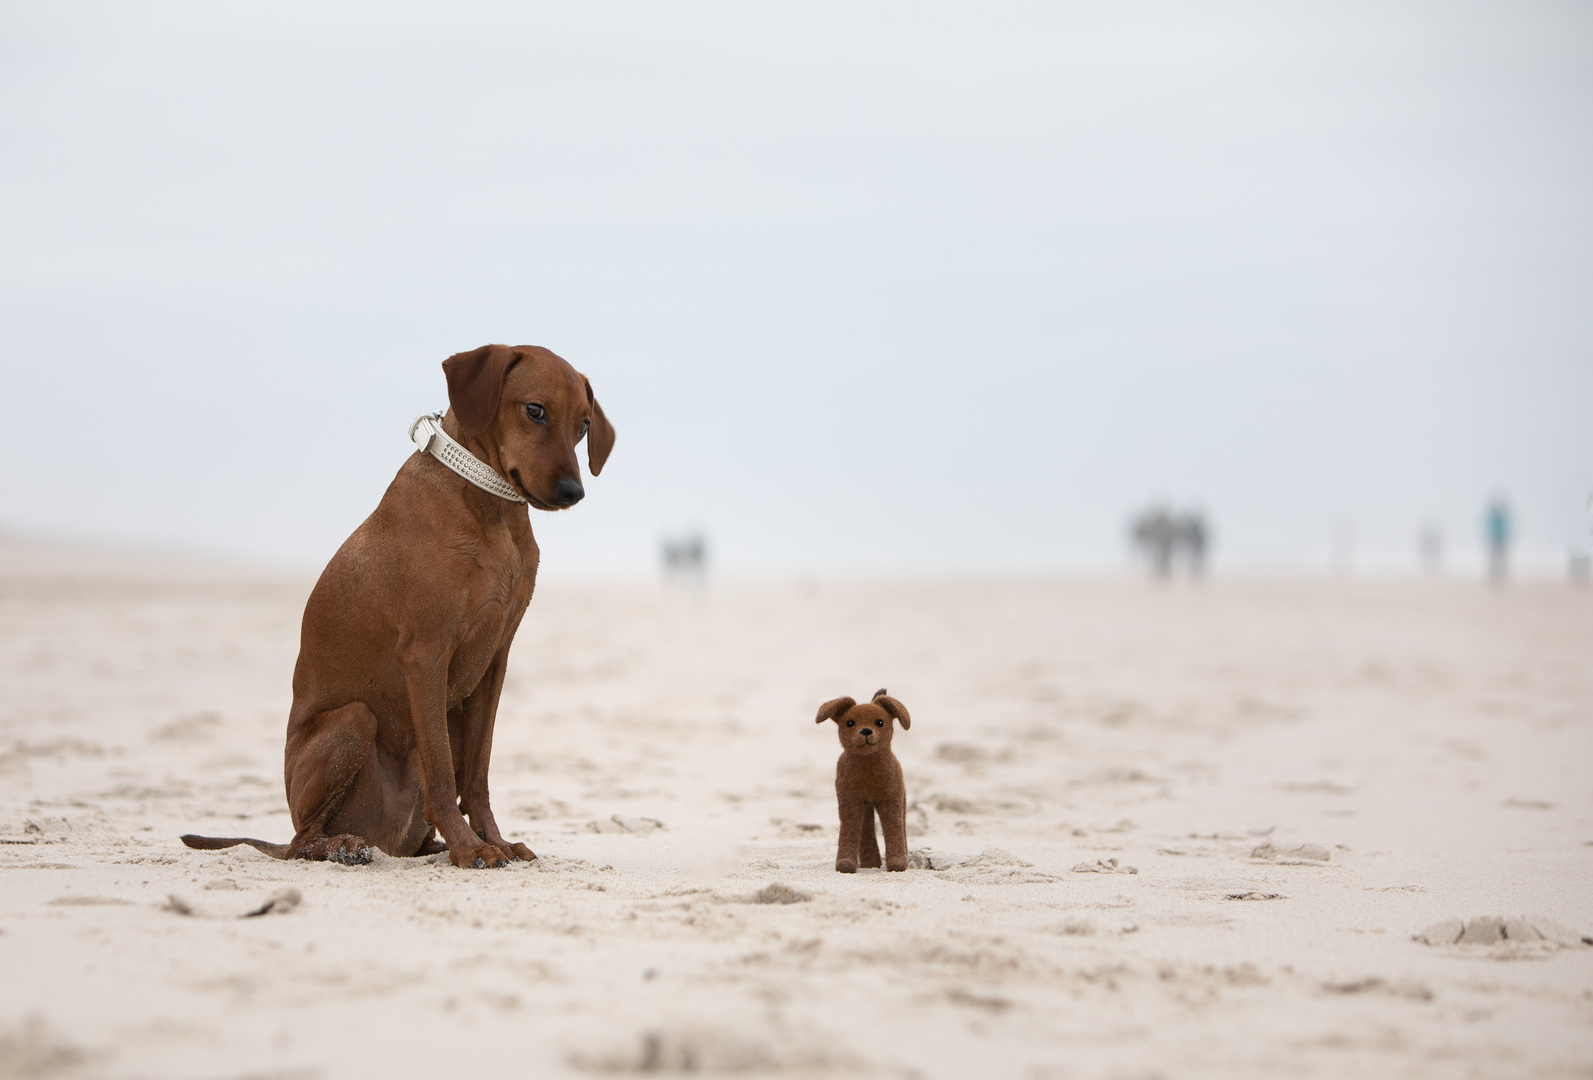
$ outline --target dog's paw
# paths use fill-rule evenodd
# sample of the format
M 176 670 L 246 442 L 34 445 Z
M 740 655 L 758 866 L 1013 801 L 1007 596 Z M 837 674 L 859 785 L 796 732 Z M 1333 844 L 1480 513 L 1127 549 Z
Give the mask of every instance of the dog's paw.
M 492 845 L 478 843 L 468 848 L 449 848 L 450 858 L 454 865 L 463 868 L 483 869 L 500 867 L 506 865 L 508 861 L 504 854 Z
M 372 850 L 362 837 L 347 834 L 329 838 L 326 842 L 326 860 L 349 866 L 369 864 L 372 860 Z

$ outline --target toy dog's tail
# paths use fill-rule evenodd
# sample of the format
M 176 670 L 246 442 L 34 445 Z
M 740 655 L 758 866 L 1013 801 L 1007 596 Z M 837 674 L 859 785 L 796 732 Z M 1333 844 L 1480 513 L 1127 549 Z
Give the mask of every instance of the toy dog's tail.
M 885 688 L 881 688 L 873 695 L 873 699 L 876 700 L 882 697 L 887 696 L 888 692 Z
M 269 856 L 279 859 L 286 859 L 288 844 L 276 844 L 252 838 L 226 838 L 208 837 L 191 834 L 181 836 L 182 843 L 191 848 L 202 850 L 219 850 L 242 844 L 251 846 Z

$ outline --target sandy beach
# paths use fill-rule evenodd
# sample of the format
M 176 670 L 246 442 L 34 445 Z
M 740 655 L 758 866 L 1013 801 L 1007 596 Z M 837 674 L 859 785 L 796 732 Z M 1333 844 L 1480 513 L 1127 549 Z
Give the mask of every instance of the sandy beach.
M 1134 578 L 947 579 L 542 587 L 518 635 L 498 721 L 492 778 L 498 821 L 541 858 L 494 872 L 379 856 L 367 867 L 277 862 L 252 850 L 189 851 L 181 832 L 289 839 L 280 765 L 299 618 L 313 578 L 7 542 L 0 563 L 0 1076 L 154 1078 L 522 1077 L 671 1073 L 898 1077 L 1593 1076 L 1593 592 L 1554 582 L 1247 579 L 1158 587 Z M 894 740 L 908 780 L 914 870 L 835 874 L 834 731 L 812 721 L 819 702 L 886 687 L 910 707 L 914 725 Z

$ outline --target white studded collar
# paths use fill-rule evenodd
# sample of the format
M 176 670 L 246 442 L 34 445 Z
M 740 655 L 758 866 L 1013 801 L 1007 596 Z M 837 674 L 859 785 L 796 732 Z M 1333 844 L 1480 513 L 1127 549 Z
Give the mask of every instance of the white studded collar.
M 520 504 L 527 504 L 528 500 L 496 471 L 476 457 L 443 431 L 441 425 L 442 413 L 432 413 L 419 415 L 410 425 L 409 436 L 420 452 L 430 454 L 451 470 L 479 488 L 503 499 Z

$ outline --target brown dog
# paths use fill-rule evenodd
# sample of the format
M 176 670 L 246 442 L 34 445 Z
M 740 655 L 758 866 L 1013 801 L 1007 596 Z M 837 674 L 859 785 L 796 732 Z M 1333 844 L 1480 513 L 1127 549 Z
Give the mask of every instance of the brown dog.
M 906 840 L 906 798 L 903 772 L 890 747 L 895 720 L 899 720 L 904 730 L 911 728 L 908 710 L 881 688 L 869 703 L 859 705 L 849 696 L 827 701 L 817 712 L 816 723 L 835 720 L 843 752 L 837 763 L 836 788 L 840 826 L 836 871 L 853 874 L 859 867 L 876 868 L 882 864 L 874 826 L 876 812 L 885 838 L 885 866 L 888 871 L 906 871 L 909 862 Z
M 275 857 L 368 862 L 372 845 L 395 857 L 447 850 L 455 866 L 483 867 L 536 857 L 524 844 L 505 841 L 489 807 L 488 772 L 495 716 L 511 643 L 533 592 L 540 557 L 524 505 L 479 488 L 428 453 L 415 453 L 401 468 L 372 515 L 346 541 L 324 570 L 305 607 L 286 742 L 285 783 L 296 834 L 290 843 L 184 836 L 189 847 L 212 849 L 244 843 Z M 450 406 L 441 428 L 540 510 L 566 509 L 584 497 L 575 447 L 586 435 L 591 474 L 600 473 L 616 438 L 585 377 L 546 348 L 489 345 L 444 361 Z

